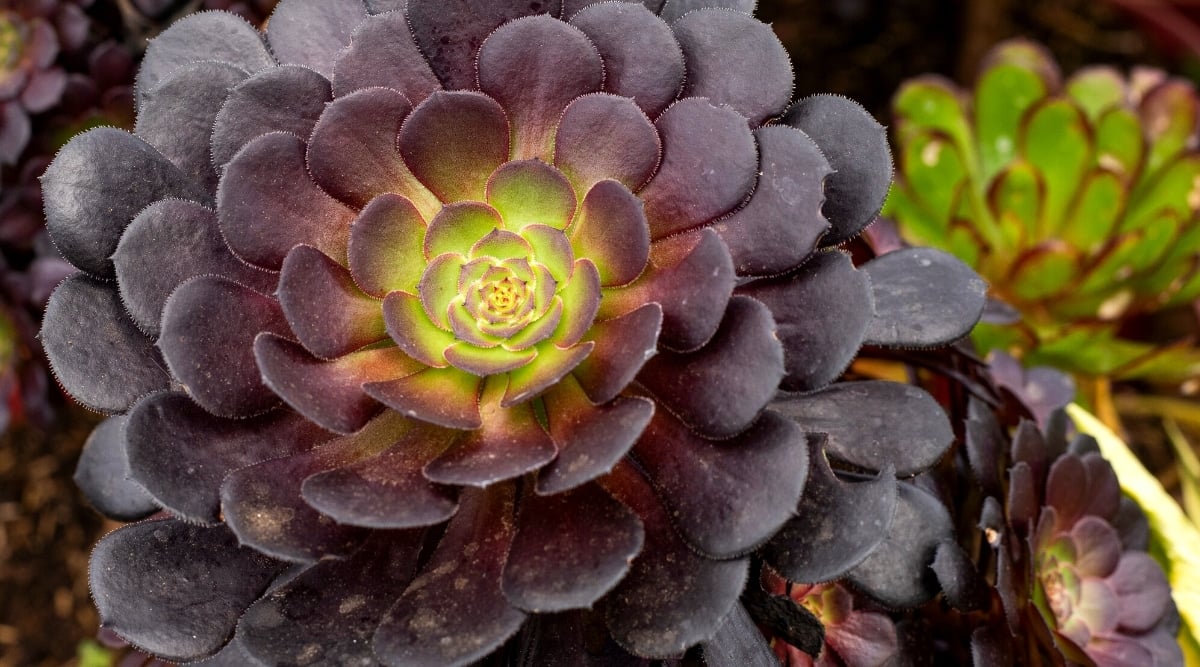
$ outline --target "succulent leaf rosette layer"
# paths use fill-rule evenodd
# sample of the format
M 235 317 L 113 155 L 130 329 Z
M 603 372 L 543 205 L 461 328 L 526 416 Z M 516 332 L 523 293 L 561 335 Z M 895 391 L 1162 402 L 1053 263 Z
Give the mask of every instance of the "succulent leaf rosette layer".
M 823 575 L 843 576 L 886 539 L 885 521 L 821 536 L 803 528 L 860 511 L 851 488 L 870 489 L 897 508 L 894 472 L 931 466 L 950 444 L 947 419 L 930 396 L 887 383 L 834 384 L 862 345 L 933 346 L 965 336 L 984 308 L 983 280 L 945 253 L 919 249 L 895 252 L 858 267 L 832 245 L 853 237 L 875 217 L 889 186 L 890 162 L 883 129 L 852 101 L 822 95 L 791 104 L 791 69 L 782 45 L 743 3 L 566 2 L 283 0 L 262 34 L 232 14 L 206 11 L 183 19 L 150 43 L 139 73 L 136 132 L 102 128 L 77 136 L 43 177 L 48 228 L 61 252 L 83 272 L 61 283 L 49 302 L 42 335 L 57 378 L 81 404 L 112 415 L 90 438 L 77 478 L 98 509 L 126 521 L 164 512 L 106 536 L 93 553 L 90 585 L 105 624 L 136 646 L 165 659 L 301 664 L 465 665 L 489 655 L 521 630 L 562 640 L 525 643 L 531 664 L 584 664 L 583 625 L 599 618 L 619 647 L 637 656 L 668 657 L 716 636 L 744 589 L 750 552 L 770 541 L 778 560 L 800 562 L 819 545 Z M 866 484 L 838 483 L 810 434 L 831 432 L 829 456 L 879 476 Z M 862 412 L 909 413 L 909 424 L 931 424 L 929 438 L 889 437 L 884 419 L 860 420 Z M 874 429 L 874 450 L 853 451 L 857 424 Z M 767 408 L 781 388 L 790 391 L 789 417 Z M 823 481 L 805 492 L 811 459 Z
M 1200 296 L 1200 158 L 1196 153 L 1200 103 L 1192 84 L 1159 71 L 1135 70 L 1128 78 L 1110 67 L 1086 67 L 1065 80 L 1051 56 L 1037 44 L 1019 40 L 1000 44 L 986 57 L 973 89 L 964 90 L 936 77 L 921 77 L 902 85 L 893 102 L 899 175 L 885 211 L 910 240 L 948 250 L 976 268 L 992 284 L 993 296 L 1016 310 L 986 318 L 974 336 L 982 348 L 1008 350 L 1031 364 L 1054 366 L 1084 375 L 1180 382 L 1200 376 L 1200 353 L 1185 341 L 1165 346 L 1128 337 L 1131 320 L 1185 305 Z

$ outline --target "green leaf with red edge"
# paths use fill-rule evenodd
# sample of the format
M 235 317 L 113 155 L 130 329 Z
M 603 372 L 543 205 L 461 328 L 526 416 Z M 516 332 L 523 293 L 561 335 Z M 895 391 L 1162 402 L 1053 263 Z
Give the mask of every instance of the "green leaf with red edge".
M 1066 243 L 1052 239 L 1041 244 L 1022 254 L 1013 265 L 1011 281 L 1002 287 L 1020 299 L 1032 301 L 1048 297 L 1056 294 L 1076 283 L 1081 269 L 1082 259 L 1074 247 Z
M 975 164 L 977 155 L 972 131 L 966 120 L 965 107 L 955 92 L 953 84 L 947 80 L 933 76 L 917 77 L 903 84 L 893 99 L 893 111 L 897 120 L 900 136 L 906 139 L 911 131 L 934 130 L 942 132 L 949 136 L 965 157 L 967 164 Z
M 938 222 L 940 228 L 944 229 L 955 211 L 956 197 L 962 182 L 970 187 L 968 167 L 964 162 L 962 154 L 947 134 L 932 132 L 917 132 L 904 144 L 900 159 L 905 188 L 911 191 L 915 203 L 933 220 Z
M 1110 109 L 1094 122 L 1095 130 L 1095 162 L 1098 167 L 1118 173 L 1124 182 L 1132 182 L 1139 174 L 1140 166 L 1146 150 L 1144 135 L 1140 120 L 1133 112 L 1125 108 L 1118 107 Z
M 1150 142 L 1145 171 L 1146 177 L 1151 178 L 1160 167 L 1174 159 L 1191 141 L 1200 123 L 1200 101 L 1196 97 L 1195 89 L 1190 83 L 1180 80 L 1167 80 L 1147 92 L 1142 99 L 1139 109 L 1143 127 L 1147 128 Z
M 1110 171 L 1095 169 L 1083 180 L 1076 200 L 1060 232 L 1060 237 L 1081 252 L 1089 255 L 1097 251 L 1111 234 L 1121 219 L 1128 195 L 1128 191 L 1121 175 Z
M 1030 110 L 1021 125 L 1019 147 L 1020 153 L 1039 174 L 1045 189 L 1038 236 L 1054 234 L 1058 230 L 1082 178 L 1092 163 L 1091 130 L 1083 113 L 1068 101 L 1061 99 L 1050 99 Z
M 1124 78 L 1114 68 L 1103 66 L 1091 66 L 1078 71 L 1067 81 L 1064 88 L 1066 93 L 1086 114 L 1090 120 L 1094 121 L 1110 109 L 1124 103 L 1129 93 Z
M 1036 103 L 1049 93 L 1049 83 L 1035 71 L 1010 63 L 999 63 L 983 72 L 976 83 L 974 103 L 975 117 L 975 130 L 978 136 L 981 171 L 979 177 L 986 182 L 1017 155 L 1019 130 L 1023 116 Z
M 1039 237 L 1039 225 L 1045 205 L 1046 187 L 1041 175 L 1033 165 L 1023 160 L 1017 160 L 1005 167 L 991 183 L 987 195 L 988 205 L 999 227 L 1000 233 L 1007 247 L 1020 247 L 1025 239 Z

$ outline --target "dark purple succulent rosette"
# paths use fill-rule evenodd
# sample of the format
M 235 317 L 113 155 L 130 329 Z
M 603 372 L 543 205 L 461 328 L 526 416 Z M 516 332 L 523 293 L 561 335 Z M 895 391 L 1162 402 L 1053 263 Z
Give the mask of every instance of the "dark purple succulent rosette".
M 918 409 L 914 421 L 946 419 L 928 396 L 882 383 L 832 385 L 864 343 L 931 347 L 965 336 L 983 308 L 983 281 L 947 255 L 921 249 L 892 253 L 858 269 L 833 245 L 856 235 L 878 213 L 892 173 L 884 132 L 858 105 L 824 95 L 793 103 L 790 63 L 777 38 L 740 3 L 668 0 L 664 3 L 583 2 L 283 0 L 262 35 L 231 13 L 202 12 L 179 21 L 150 44 L 138 77 L 136 133 L 100 127 L 66 145 L 43 178 L 48 228 L 64 256 L 83 272 L 61 284 L 49 301 L 42 335 L 58 380 L 83 405 L 113 415 L 92 434 L 79 480 L 98 509 L 123 520 L 167 514 L 114 531 L 94 550 L 90 584 L 105 624 L 131 643 L 165 659 L 345 664 L 464 665 L 485 657 L 524 627 L 559 640 L 531 643 L 531 664 L 582 664 L 582 633 L 593 608 L 619 646 L 639 656 L 664 658 L 715 636 L 738 606 L 752 551 L 771 541 L 780 554 L 822 553 L 822 571 L 846 573 L 888 536 L 876 526 L 845 559 L 796 522 L 817 521 L 815 510 L 797 515 L 815 454 L 824 473 L 820 512 L 845 518 L 862 504 L 841 486 L 872 488 L 887 517 L 899 512 L 895 478 L 936 462 L 949 444 L 939 432 L 914 446 L 876 422 L 869 452 L 851 446 L 861 411 Z M 875 481 L 846 486 L 829 470 L 824 453 L 878 474 Z M 766 408 L 782 385 L 795 420 Z
M 995 656 L 1039 654 L 1051 660 L 1111 667 L 1130 665 L 1172 667 L 1184 664 L 1176 636 L 1179 621 L 1172 602 L 1169 584 L 1159 565 L 1146 552 L 1149 528 L 1138 506 L 1121 494 L 1116 474 L 1091 437 L 1082 434 L 1068 441 L 1068 421 L 1062 411 L 1054 414 L 1042 432 L 1031 422 L 1022 422 L 1008 445 L 990 411 L 975 408 L 967 430 L 967 450 L 975 477 L 995 493 L 985 500 L 979 525 L 992 555 L 992 576 L 1009 632 L 977 631 L 972 651 Z M 971 577 L 959 566 L 938 571 L 946 581 Z

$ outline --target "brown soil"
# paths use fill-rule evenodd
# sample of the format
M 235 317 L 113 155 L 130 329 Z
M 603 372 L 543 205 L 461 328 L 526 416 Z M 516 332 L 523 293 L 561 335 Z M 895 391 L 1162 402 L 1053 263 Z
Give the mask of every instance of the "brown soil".
M 94 635 L 98 620 L 88 597 L 86 573 L 90 547 L 103 532 L 103 519 L 88 506 L 71 480 L 76 460 L 87 435 L 100 418 L 75 407 L 60 410 L 58 422 L 49 430 L 21 427 L 0 438 L 0 667 L 50 667 L 64 664 L 73 657 L 79 640 Z

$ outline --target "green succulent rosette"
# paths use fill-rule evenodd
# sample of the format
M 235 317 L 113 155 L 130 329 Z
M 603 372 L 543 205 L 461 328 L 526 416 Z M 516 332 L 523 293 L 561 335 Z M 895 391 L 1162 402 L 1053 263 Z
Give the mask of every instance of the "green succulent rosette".
M 1053 365 L 1080 374 L 1177 383 L 1200 375 L 1200 353 L 1185 340 L 1165 347 L 1123 337 L 1122 330 L 1131 320 L 1190 302 L 1200 296 L 1200 154 L 1195 150 L 1200 102 L 1192 85 L 1158 71 L 1137 70 L 1127 77 L 1108 67 L 1087 67 L 1064 81 L 1053 58 L 1039 45 L 1019 40 L 1000 44 L 986 58 L 973 89 L 966 91 L 935 77 L 915 78 L 901 87 L 893 101 L 898 175 L 885 210 L 910 241 L 946 249 L 973 266 L 991 283 L 992 296 L 1020 313 L 995 314 L 976 329 L 975 339 L 984 349 L 1005 349 L 1036 365 Z

